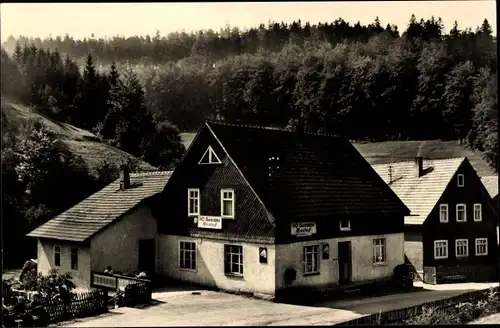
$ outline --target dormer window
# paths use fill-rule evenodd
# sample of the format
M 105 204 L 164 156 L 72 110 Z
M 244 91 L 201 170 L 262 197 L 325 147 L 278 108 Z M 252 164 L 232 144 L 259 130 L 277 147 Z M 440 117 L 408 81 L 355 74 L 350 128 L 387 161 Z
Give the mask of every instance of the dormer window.
M 222 163 L 219 158 L 214 151 L 210 145 L 203 155 L 198 164 L 201 165 L 216 164 L 220 164 Z
M 340 219 L 339 223 L 340 227 L 340 231 L 350 231 L 351 229 L 350 224 L 350 220 L 346 219 Z
M 457 183 L 458 187 L 464 187 L 464 174 L 458 174 L 457 177 Z

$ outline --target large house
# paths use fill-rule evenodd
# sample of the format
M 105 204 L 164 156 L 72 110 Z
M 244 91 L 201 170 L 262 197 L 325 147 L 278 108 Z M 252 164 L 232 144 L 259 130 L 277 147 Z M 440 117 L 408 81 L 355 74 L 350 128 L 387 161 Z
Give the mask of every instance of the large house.
M 350 143 L 343 137 L 297 133 L 276 129 L 209 122 L 200 130 L 162 192 L 153 205 L 153 213 L 158 223 L 157 260 L 157 273 L 174 279 L 231 290 L 275 295 L 279 291 L 298 286 L 318 287 L 332 285 L 342 286 L 354 283 L 369 282 L 391 277 L 396 266 L 404 263 L 404 217 L 409 215 L 409 210 Z
M 428 283 L 440 283 L 454 281 L 481 281 L 496 280 L 496 233 L 497 217 L 488 192 L 467 158 L 459 158 L 424 161 L 423 157 L 417 157 L 414 161 L 377 165 L 372 166 L 412 212 L 405 219 L 405 255 L 418 272 L 423 274 L 424 281 Z
M 89 288 L 91 284 L 91 271 L 104 271 L 107 266 L 111 266 L 115 272 L 134 272 L 139 270 L 154 271 L 156 263 L 155 248 L 157 237 L 157 228 L 156 221 L 150 213 L 149 204 L 153 196 L 161 192 L 171 176 L 171 172 L 128 173 L 125 169 L 121 177 L 104 188 L 31 232 L 27 235 L 38 239 L 38 272 L 45 274 L 51 269 L 57 269 L 67 272 L 71 272 L 77 287 Z

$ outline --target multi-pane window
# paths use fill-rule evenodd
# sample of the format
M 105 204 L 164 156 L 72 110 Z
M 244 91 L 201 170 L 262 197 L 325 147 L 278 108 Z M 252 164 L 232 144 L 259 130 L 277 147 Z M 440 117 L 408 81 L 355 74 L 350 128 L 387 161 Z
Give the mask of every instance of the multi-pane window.
M 57 245 L 55 245 L 54 248 L 54 265 L 58 267 L 62 266 L 61 265 L 61 246 Z
M 462 174 L 458 174 L 457 177 L 457 183 L 458 187 L 463 187 L 464 185 L 464 175 Z
M 386 239 L 384 238 L 377 238 L 373 240 L 373 264 L 378 264 L 387 262 L 386 261 Z
M 192 270 L 196 270 L 196 243 L 194 242 L 180 241 L 179 248 L 179 268 L 181 269 Z
M 200 213 L 200 193 L 199 189 L 188 189 L 188 215 L 191 216 L 198 216 Z
M 468 255 L 468 240 L 466 239 L 458 239 L 455 241 L 456 251 L 456 257 L 467 257 Z
M 438 240 L 434 241 L 434 258 L 437 259 L 444 259 L 448 258 L 448 241 L 446 240 Z
M 78 248 L 71 248 L 71 269 L 74 270 L 78 270 Z
M 448 205 L 446 204 L 440 204 L 440 222 L 443 223 L 447 223 L 449 219 Z
M 225 273 L 233 275 L 243 275 L 243 250 L 242 246 L 236 245 L 224 245 L 225 255 Z
M 484 256 L 488 254 L 488 242 L 487 238 L 476 238 L 475 241 L 475 248 L 476 256 Z
M 474 204 L 474 221 L 478 222 L 482 221 L 482 205 L 480 204 Z
M 456 207 L 456 221 L 459 222 L 466 222 L 466 205 L 464 204 L 457 204 Z
M 224 218 L 234 218 L 235 204 L 235 199 L 234 190 L 232 189 L 222 189 L 221 192 L 221 216 Z
M 319 246 L 317 245 L 312 245 L 310 246 L 305 246 L 303 250 L 303 274 L 318 273 L 319 271 Z

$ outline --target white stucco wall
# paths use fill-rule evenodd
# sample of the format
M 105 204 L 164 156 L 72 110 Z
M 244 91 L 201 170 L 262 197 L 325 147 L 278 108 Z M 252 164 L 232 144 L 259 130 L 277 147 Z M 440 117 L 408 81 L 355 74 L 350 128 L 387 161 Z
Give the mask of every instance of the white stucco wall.
M 112 267 L 115 272 L 120 271 L 123 273 L 137 271 L 139 263 L 139 240 L 144 239 L 156 239 L 157 233 L 157 226 L 155 218 L 151 215 L 149 207 L 144 206 L 128 214 L 103 230 L 91 239 L 91 269 L 95 271 L 104 271 L 108 265 Z
M 52 269 L 57 269 L 63 272 L 71 272 L 75 285 L 80 288 L 88 288 L 90 285 L 90 248 L 75 244 L 61 241 L 45 239 L 38 239 L 37 248 L 37 271 L 45 276 Z M 71 248 L 78 248 L 78 270 L 76 271 L 71 269 Z M 54 263 L 54 246 L 57 245 L 61 247 L 61 267 L 56 267 Z
M 318 286 L 338 283 L 339 271 L 337 259 L 338 255 L 338 242 L 351 241 L 352 265 L 352 282 L 358 282 L 367 281 L 391 276 L 395 266 L 404 263 L 404 233 L 393 234 L 326 239 L 322 240 L 301 242 L 276 246 L 276 289 L 295 286 Z M 321 246 L 319 256 L 320 260 L 319 267 L 320 274 L 314 275 L 303 275 L 303 247 L 310 245 L 319 245 L 322 243 L 329 243 L 330 255 L 328 260 L 321 260 Z M 386 238 L 386 263 L 382 265 L 373 265 L 373 238 Z M 284 276 L 285 270 L 290 267 L 297 271 L 296 280 L 287 286 L 284 281 Z
M 268 294 L 274 294 L 275 288 L 275 246 L 267 244 L 254 244 L 238 242 L 229 242 L 225 241 L 201 238 L 194 238 L 170 235 L 160 235 L 159 237 L 157 262 L 158 272 L 163 275 L 172 278 L 204 285 L 213 286 L 226 290 Z M 239 278 L 229 277 L 224 274 L 224 244 L 239 245 L 243 246 L 243 278 Z M 190 271 L 179 269 L 179 241 L 195 241 L 197 248 L 197 267 L 196 271 Z M 263 264 L 259 263 L 259 247 L 266 247 L 268 254 L 267 264 Z

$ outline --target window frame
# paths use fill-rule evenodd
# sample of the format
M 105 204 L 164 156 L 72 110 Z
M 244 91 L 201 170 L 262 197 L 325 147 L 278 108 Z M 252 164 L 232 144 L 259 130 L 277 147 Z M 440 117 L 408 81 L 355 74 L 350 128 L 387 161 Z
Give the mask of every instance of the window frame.
M 468 239 L 456 239 L 455 242 L 455 254 L 456 258 L 464 258 L 469 256 L 469 246 Z M 459 247 L 458 243 L 460 242 L 464 242 L 465 240 L 465 244 L 466 254 L 464 255 L 459 255 L 458 252 Z M 460 245 L 460 247 L 463 247 L 463 245 Z
M 222 188 L 220 192 L 220 203 L 221 217 L 223 218 L 230 219 L 234 219 L 235 217 L 235 190 L 231 188 Z M 232 210 L 230 215 L 225 215 L 224 212 L 224 202 L 227 201 L 231 201 L 232 204 L 231 209 Z M 228 198 L 224 198 L 224 193 L 231 193 L 232 197 Z
M 476 203 L 474 204 L 473 205 L 473 221 L 476 222 L 482 222 L 482 204 L 480 203 Z M 476 208 L 479 208 L 479 217 L 477 220 L 476 215 Z
M 197 259 L 197 245 L 196 241 L 190 240 L 179 240 L 178 247 L 178 266 L 179 270 L 196 272 L 197 270 L 197 266 L 198 262 Z M 185 267 L 186 263 L 186 258 L 182 256 L 187 254 L 192 254 L 192 256 L 194 256 L 190 258 L 191 267 Z M 188 249 L 181 247 L 186 244 L 192 244 L 194 245 L 194 249 Z M 193 259 L 194 257 L 194 268 L 192 267 L 193 265 Z
M 244 274 L 244 251 L 242 245 L 234 244 L 224 244 L 224 274 L 227 276 L 239 277 L 242 278 Z M 237 263 L 239 268 L 238 272 L 234 272 L 232 269 L 234 263 Z M 238 255 L 238 262 L 232 262 L 233 255 Z M 237 248 L 240 252 L 232 252 L 233 248 Z M 229 254 L 229 262 L 227 259 Z
M 62 247 L 59 245 L 54 245 L 53 250 L 53 254 L 54 266 L 59 267 L 61 267 L 61 263 L 62 255 L 61 257 L 62 251 Z M 56 261 L 56 255 L 58 255 L 59 256 L 58 261 Z M 58 252 L 57 250 L 58 248 Z
M 347 226 L 343 226 L 342 223 L 342 219 L 340 219 L 339 222 L 339 227 L 340 231 L 350 231 L 351 229 L 351 227 L 350 220 L 347 220 Z
M 219 158 L 211 146 L 209 145 L 207 149 L 203 154 L 198 163 L 200 165 L 205 165 L 222 164 L 221 160 Z M 202 163 L 202 161 L 207 154 L 208 152 L 208 163 Z M 213 157 L 215 157 L 215 161 L 214 159 Z
M 449 221 L 449 205 L 447 204 L 440 204 L 439 209 L 439 219 L 440 223 L 448 223 Z M 444 220 L 442 220 L 442 216 L 441 216 L 443 209 L 446 209 L 446 219 Z
M 373 238 L 372 243 L 372 263 L 374 266 L 381 265 L 385 265 L 387 262 L 387 247 L 386 238 L 382 237 L 378 238 Z M 380 247 L 382 250 L 382 257 L 383 255 L 382 261 L 379 261 L 377 256 L 378 252 L 377 251 Z M 382 244 L 378 244 L 377 241 L 382 241 Z
M 457 186 L 460 187 L 464 187 L 465 183 L 465 178 L 464 174 L 457 174 Z
M 448 259 L 449 255 L 449 244 L 448 240 L 434 240 L 433 244 L 434 252 L 434 259 Z M 444 248 L 446 252 L 446 255 L 440 256 L 437 255 L 437 244 L 439 243 L 443 243 L 445 244 Z
M 456 222 L 461 222 L 459 223 L 467 222 L 467 219 L 466 204 L 462 203 L 458 203 L 460 204 L 456 204 Z M 459 207 L 461 207 L 463 206 L 464 219 L 463 220 L 459 220 Z
M 75 271 L 79 271 L 78 270 L 79 264 L 78 266 L 79 258 L 79 248 L 73 247 L 70 250 L 70 266 L 71 270 Z M 73 262 L 74 258 L 74 254 L 76 256 L 76 263 Z M 73 251 L 77 251 L 74 253 L 73 252 Z
M 188 200 L 187 204 L 188 208 L 188 217 L 199 216 L 200 214 L 200 189 L 198 188 L 188 188 Z M 191 200 L 196 200 L 197 204 L 197 212 L 193 212 L 191 206 Z M 195 192 L 197 193 L 197 197 L 191 197 L 191 192 Z
M 311 245 L 307 245 L 303 246 L 302 261 L 302 272 L 303 276 L 320 274 L 320 265 L 319 248 L 319 244 L 313 244 Z M 306 270 L 308 266 L 307 265 L 308 261 L 307 260 L 307 256 L 305 255 L 309 255 L 310 254 L 312 255 L 311 260 L 311 270 L 309 271 Z
M 475 238 L 475 256 L 487 256 L 488 254 L 488 238 Z M 484 243 L 485 249 L 485 253 L 478 253 L 478 248 L 479 244 L 477 243 L 480 241 L 485 241 L 485 245 Z M 481 246 L 483 246 L 482 244 Z

